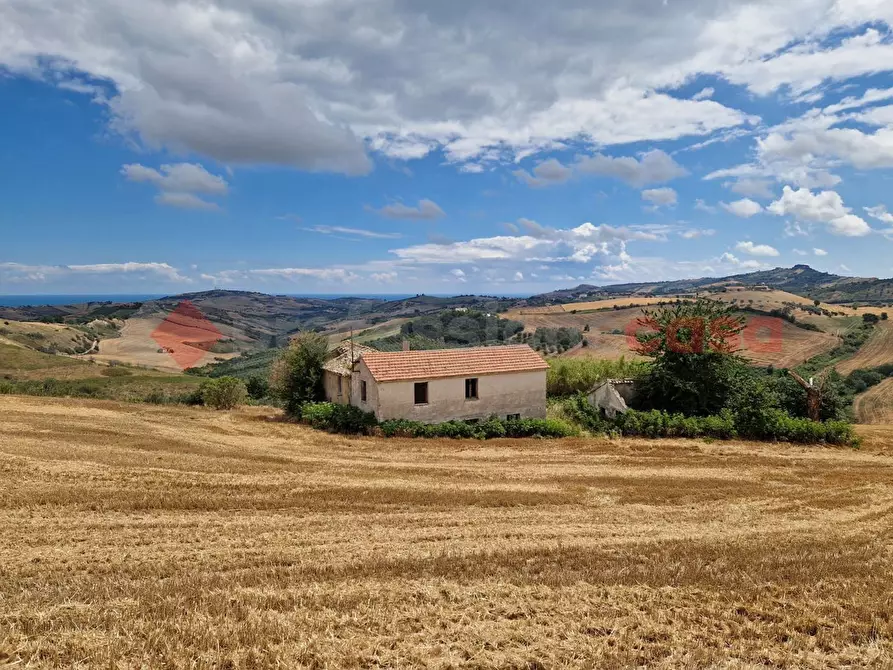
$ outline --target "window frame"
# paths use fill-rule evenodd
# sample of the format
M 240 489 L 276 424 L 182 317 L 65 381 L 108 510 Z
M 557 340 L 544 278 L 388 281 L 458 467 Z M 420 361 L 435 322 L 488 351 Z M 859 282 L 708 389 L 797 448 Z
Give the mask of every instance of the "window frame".
M 479 378 L 465 378 L 465 400 L 479 400 Z M 470 395 L 470 391 L 473 387 L 473 395 Z
M 361 402 L 367 402 L 367 383 L 365 380 L 361 380 L 360 384 L 361 398 Z
M 510 414 L 506 415 L 506 421 L 520 421 L 521 419 L 521 414 L 519 413 L 512 413 L 514 414 Z
M 430 404 L 429 388 L 429 384 L 426 380 L 425 382 L 414 382 L 414 405 L 419 406 Z M 420 389 L 424 389 L 424 400 L 420 402 L 419 399 L 419 393 Z

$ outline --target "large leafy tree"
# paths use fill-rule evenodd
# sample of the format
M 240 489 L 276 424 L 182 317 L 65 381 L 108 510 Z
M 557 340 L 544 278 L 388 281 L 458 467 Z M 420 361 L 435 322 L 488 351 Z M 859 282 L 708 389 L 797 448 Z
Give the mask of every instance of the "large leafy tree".
M 324 400 L 323 367 L 328 349 L 328 342 L 323 335 L 313 332 L 302 332 L 292 339 L 288 347 L 273 367 L 269 388 L 285 403 L 285 411 L 291 416 L 299 416 L 302 406 L 306 403 Z
M 635 352 L 653 358 L 650 373 L 643 382 L 638 401 L 641 406 L 693 415 L 707 415 L 716 413 L 728 405 L 741 379 L 748 372 L 745 363 L 737 354 L 741 333 L 744 328 L 744 318 L 724 303 L 706 299 L 679 302 L 653 310 L 645 310 L 637 323 L 638 329 L 635 345 Z

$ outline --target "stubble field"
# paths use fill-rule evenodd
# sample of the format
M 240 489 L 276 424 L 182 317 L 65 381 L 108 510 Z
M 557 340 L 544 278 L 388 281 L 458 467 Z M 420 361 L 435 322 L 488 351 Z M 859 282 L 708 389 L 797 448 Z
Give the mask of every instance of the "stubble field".
M 9 396 L 0 401 L 0 666 L 85 668 L 512 667 L 883 667 L 893 655 L 893 427 L 867 426 L 862 450 L 677 440 L 423 441 L 335 437 L 280 422 L 269 408 L 220 413 L 197 409 Z

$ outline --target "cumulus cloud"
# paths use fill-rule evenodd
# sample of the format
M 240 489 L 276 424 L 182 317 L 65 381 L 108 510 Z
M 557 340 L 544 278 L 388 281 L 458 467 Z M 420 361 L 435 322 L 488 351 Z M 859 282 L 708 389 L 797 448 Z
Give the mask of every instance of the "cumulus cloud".
M 707 213 L 715 213 L 719 210 L 716 207 L 708 204 L 702 199 L 696 199 L 695 202 L 694 207 L 696 210 L 703 211 Z
M 893 224 L 893 213 L 888 212 L 885 204 L 872 207 L 865 207 L 864 209 L 869 216 L 875 219 L 885 223 Z
M 677 194 L 675 190 L 665 186 L 664 188 L 652 189 L 642 191 L 641 195 L 643 199 L 651 203 L 656 206 L 671 206 L 677 204 Z
M 840 195 L 834 191 L 824 191 L 814 194 L 809 190 L 804 188 L 795 190 L 789 186 L 785 186 L 781 197 L 767 207 L 768 211 L 779 216 L 789 215 L 803 221 L 812 221 L 825 224 L 831 234 L 855 237 L 867 235 L 871 232 L 870 226 L 861 218 L 850 213 L 850 208 L 846 208 Z
M 725 185 L 732 191 L 741 195 L 757 198 L 770 199 L 773 195 L 772 182 L 766 179 L 742 177 Z
M 524 279 L 524 274 L 519 271 L 514 274 L 513 280 L 514 278 L 514 281 L 523 281 Z
M 520 169 L 512 172 L 518 179 L 529 186 L 537 188 L 564 183 L 570 179 L 573 174 L 573 170 L 565 166 L 556 159 L 552 158 L 542 162 L 535 166 L 532 175 L 526 170 Z
M 162 165 L 159 170 L 138 164 L 127 164 L 122 167 L 121 172 L 128 180 L 136 182 L 148 182 L 158 187 L 162 191 L 201 193 L 215 195 L 226 195 L 228 191 L 228 183 L 221 177 L 210 173 L 200 164 L 180 163 Z
M 689 230 L 680 231 L 679 236 L 686 240 L 697 239 L 703 237 L 709 237 L 714 235 L 716 231 L 712 229 L 687 229 Z
M 731 203 L 720 203 L 725 210 L 741 218 L 749 218 L 758 214 L 764 210 L 759 203 L 747 198 L 745 198 Z
M 219 176 L 211 174 L 202 165 L 186 163 L 165 164 L 156 169 L 137 163 L 122 165 L 121 174 L 128 180 L 134 182 L 148 183 L 158 188 L 160 192 L 155 199 L 159 204 L 188 209 L 218 210 L 219 206 L 196 195 L 201 194 L 216 196 L 225 196 L 228 192 L 229 186 L 226 180 Z
M 687 175 L 688 171 L 666 153 L 660 150 L 653 150 L 643 153 L 639 159 L 630 156 L 618 157 L 612 157 L 601 154 L 591 156 L 579 157 L 575 166 L 580 173 L 617 178 L 635 187 L 641 187 L 651 184 L 663 183 Z
M 736 244 L 736 250 L 749 255 L 753 256 L 774 257 L 779 256 L 779 251 L 770 245 L 762 244 L 755 244 L 750 241 L 741 241 Z
M 445 212 L 433 201 L 426 199 L 421 199 L 416 207 L 409 206 L 402 203 L 396 203 L 385 206 L 375 211 L 382 216 L 392 219 L 405 220 L 434 220 L 445 216 Z
M 555 7 L 529 1 L 497 7 L 466 3 L 450 8 L 375 0 L 365 3 L 272 3 L 265 0 L 168 2 L 164 0 L 50 0 L 42 3 L 6 2 L 0 5 L 0 64 L 16 72 L 25 72 L 92 96 L 109 111 L 112 128 L 149 146 L 208 156 L 225 163 L 264 163 L 364 175 L 373 167 L 367 150 L 412 160 L 440 147 L 450 161 L 479 166 L 495 154 L 509 161 L 583 136 L 598 146 L 703 135 L 749 122 L 749 116 L 701 95 L 689 101 L 664 93 L 699 72 L 726 69 L 771 54 L 831 19 L 825 12 L 786 12 L 758 3 L 747 3 L 753 17 L 744 25 L 736 3 L 674 2 L 646 15 L 639 6 L 574 1 Z M 731 26 L 737 27 L 735 49 L 726 46 Z M 653 40 L 656 30 L 675 36 L 674 40 Z
M 819 248 L 814 248 L 813 251 L 814 255 L 821 257 L 829 255 L 827 251 Z

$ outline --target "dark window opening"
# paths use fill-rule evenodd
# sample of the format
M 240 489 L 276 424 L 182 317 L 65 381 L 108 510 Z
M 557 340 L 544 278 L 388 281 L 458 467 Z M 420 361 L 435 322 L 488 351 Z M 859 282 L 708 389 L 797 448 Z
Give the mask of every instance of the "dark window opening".
M 342 386 L 343 382 L 343 378 L 339 375 L 338 378 L 338 382 L 337 387 L 338 385 L 338 391 L 337 391 L 339 396 L 342 395 L 343 390 Z
M 367 398 L 367 385 L 366 381 L 361 381 L 361 400 L 362 402 L 366 402 Z
M 521 415 L 519 413 L 515 414 L 509 414 L 506 416 L 506 420 L 509 421 L 516 421 L 521 419 Z
M 478 399 L 478 380 L 477 378 L 465 379 L 465 399 Z
M 465 420 L 465 423 L 471 425 L 475 425 L 479 423 L 481 419 L 474 418 L 473 419 L 469 419 Z
M 415 383 L 414 390 L 415 404 L 419 405 L 422 404 L 428 404 L 428 382 L 423 382 L 421 383 Z

